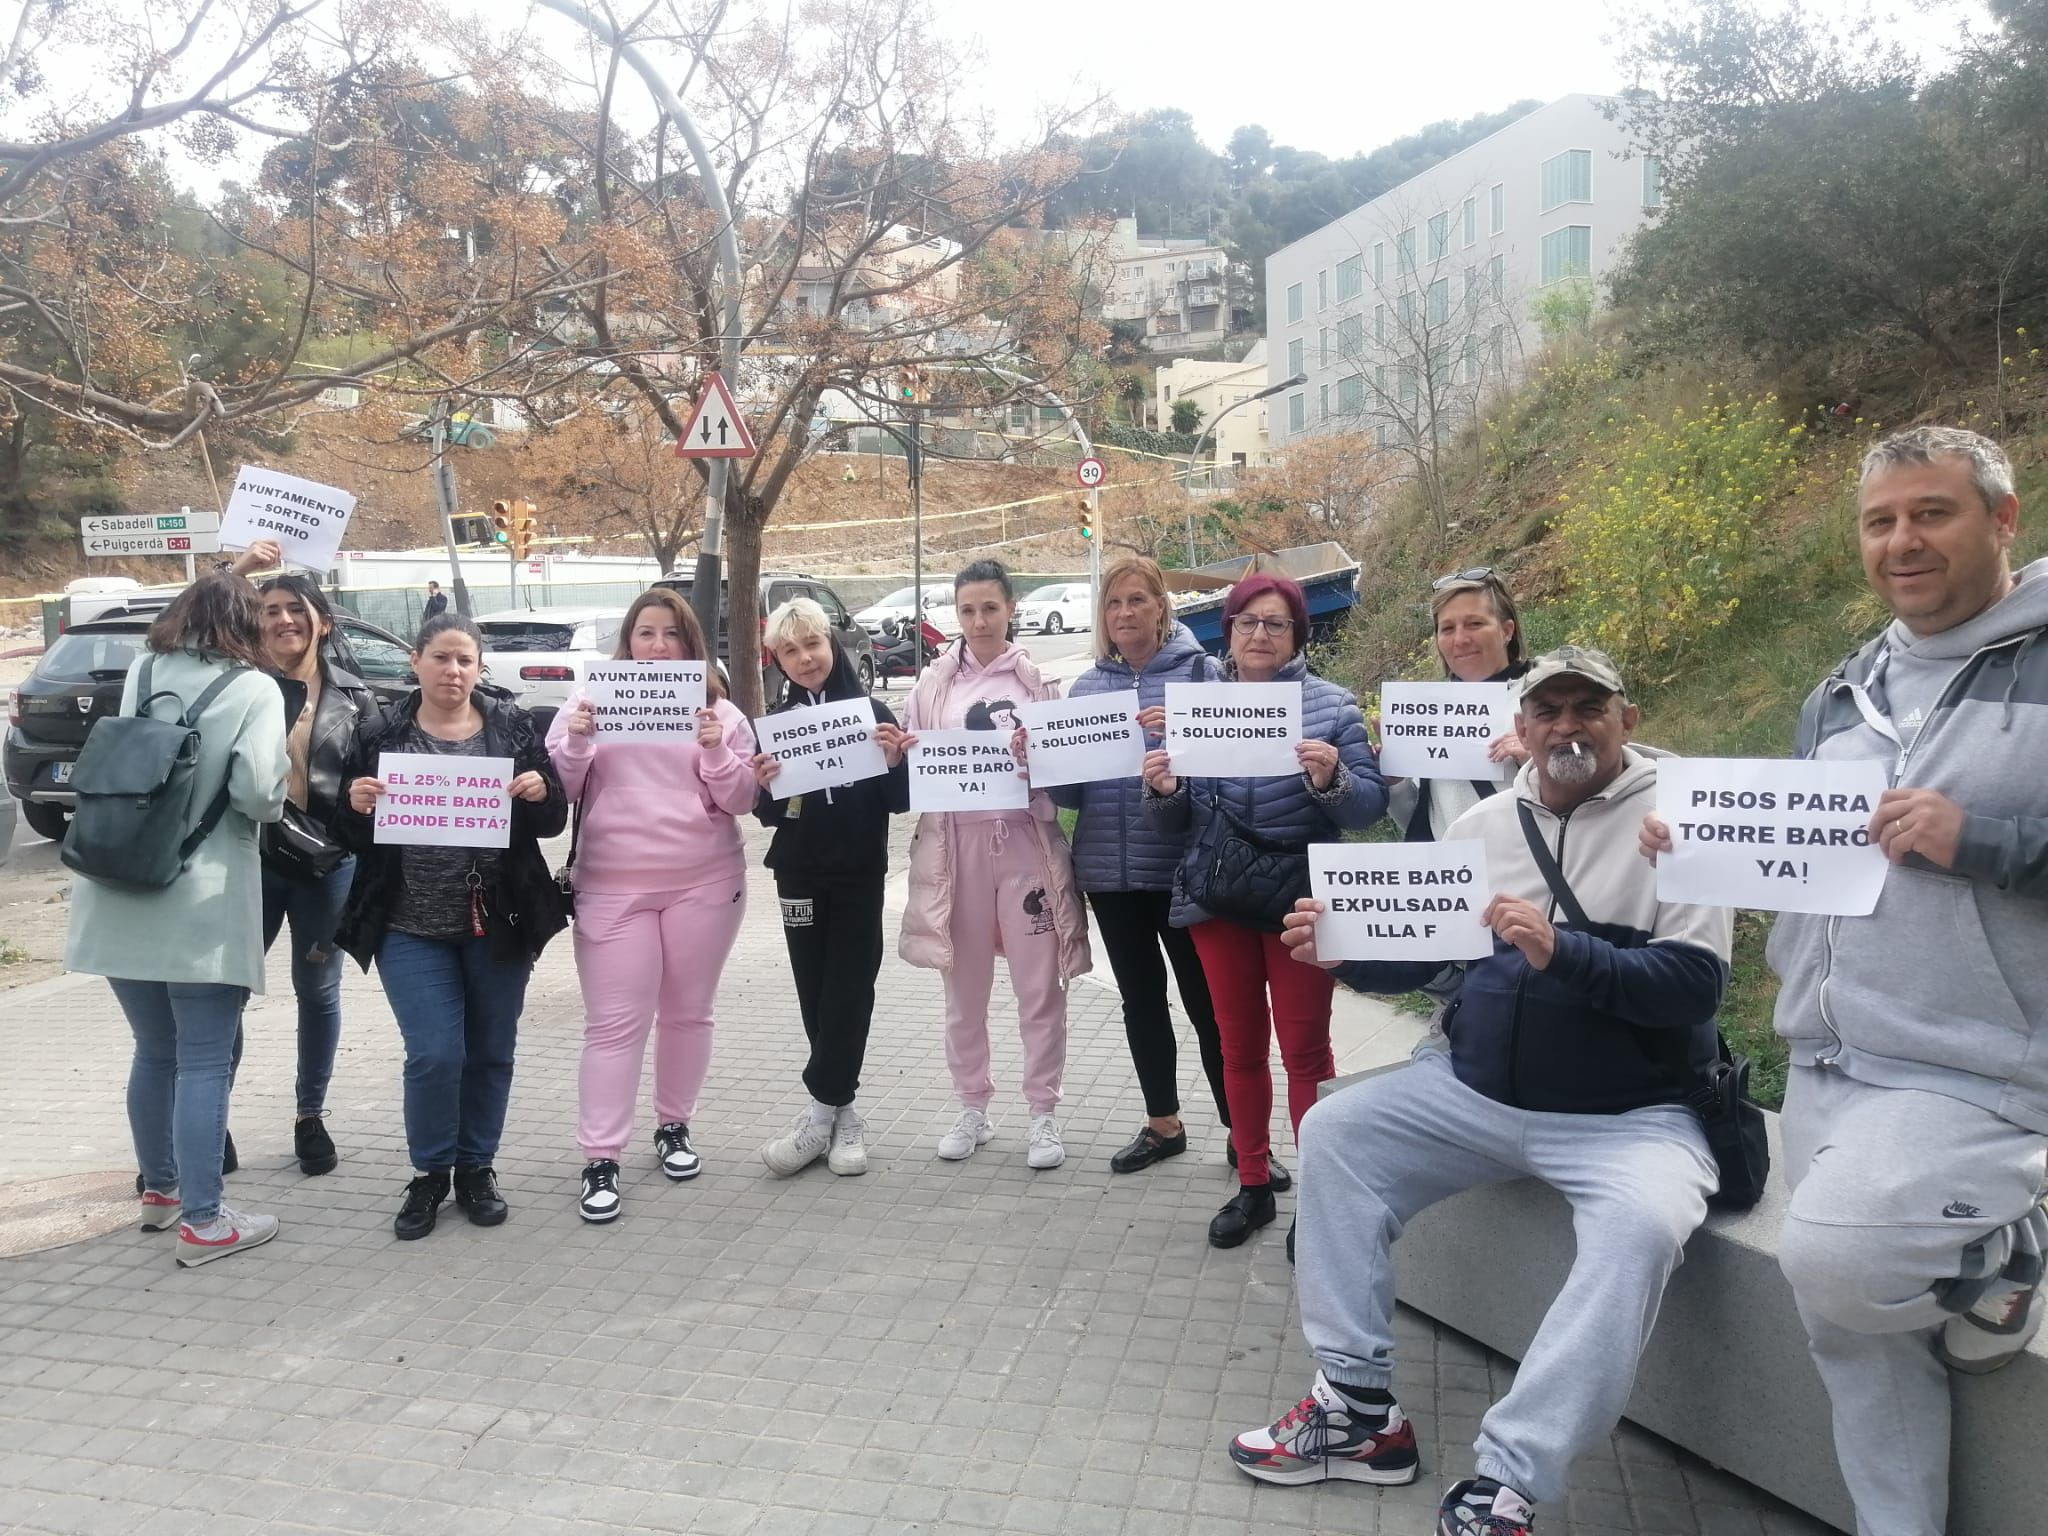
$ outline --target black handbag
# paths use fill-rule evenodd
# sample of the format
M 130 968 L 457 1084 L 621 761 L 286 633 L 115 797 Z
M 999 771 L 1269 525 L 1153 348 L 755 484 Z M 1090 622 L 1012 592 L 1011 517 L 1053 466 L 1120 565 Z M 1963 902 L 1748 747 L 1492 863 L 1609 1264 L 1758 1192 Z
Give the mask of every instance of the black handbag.
M 1276 842 L 1256 832 L 1218 805 L 1198 836 L 1194 857 L 1187 866 L 1193 873 L 1187 894 L 1193 902 L 1211 915 L 1270 933 L 1282 932 L 1284 918 L 1311 889 L 1306 851 Z
M 287 800 L 279 821 L 260 824 L 259 845 L 263 866 L 282 877 L 300 883 L 314 883 L 328 878 L 351 856 L 348 848 L 332 840 L 307 811 Z
M 1750 1096 L 1751 1063 L 1747 1057 L 1733 1052 L 1717 1028 L 1718 1062 L 1684 1101 L 1698 1116 L 1719 1172 L 1719 1188 L 1707 1202 L 1716 1209 L 1747 1210 L 1758 1204 L 1767 1182 L 1770 1164 L 1764 1111 Z M 1591 925 L 1525 803 L 1518 803 L 1517 811 L 1528 847 L 1554 898 L 1572 925 L 1584 931 Z
M 574 882 L 574 870 L 580 837 L 580 828 L 589 787 L 587 778 L 584 795 L 579 797 L 572 817 L 571 845 L 567 859 L 554 878 L 561 898 L 564 919 L 574 920 L 576 897 Z

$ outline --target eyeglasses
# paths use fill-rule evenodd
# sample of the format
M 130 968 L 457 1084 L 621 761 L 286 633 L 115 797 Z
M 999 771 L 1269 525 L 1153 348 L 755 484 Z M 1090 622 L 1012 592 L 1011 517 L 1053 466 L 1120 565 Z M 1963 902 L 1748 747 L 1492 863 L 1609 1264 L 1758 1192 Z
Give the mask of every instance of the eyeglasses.
M 1295 626 L 1292 617 L 1264 617 L 1248 614 L 1240 614 L 1233 618 L 1232 625 L 1236 633 L 1247 637 L 1260 632 L 1277 637 L 1288 633 Z
M 1498 584 L 1498 579 L 1492 567 L 1478 567 L 1464 570 L 1437 578 L 1431 585 L 1432 592 L 1439 592 L 1449 587 L 1461 584 L 1490 582 Z

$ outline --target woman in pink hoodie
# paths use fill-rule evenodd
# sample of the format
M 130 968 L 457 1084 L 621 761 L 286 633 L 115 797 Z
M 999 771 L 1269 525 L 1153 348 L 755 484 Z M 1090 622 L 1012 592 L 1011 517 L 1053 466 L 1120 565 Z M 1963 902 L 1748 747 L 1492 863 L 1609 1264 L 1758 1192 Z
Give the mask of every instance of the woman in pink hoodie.
M 912 837 L 908 901 L 899 947 L 903 959 L 943 974 L 947 1014 L 946 1057 L 963 1110 L 938 1143 L 941 1158 L 964 1160 L 995 1134 L 987 1110 L 994 1095 L 987 1021 L 997 955 L 1007 960 L 1024 1054 L 1024 1092 L 1032 1116 L 1026 1160 L 1033 1169 L 1055 1168 L 1065 1159 L 1055 1115 L 1060 1097 L 1066 1050 L 1066 983 L 1091 968 L 1086 920 L 1072 872 L 1070 852 L 1048 796 L 1038 790 L 1026 809 L 921 814 Z M 1006 570 L 995 561 L 977 561 L 955 578 L 956 609 L 963 637 L 931 662 L 908 701 L 906 746 L 914 745 L 916 731 L 967 728 L 1019 732 L 1018 704 L 1058 697 L 1058 686 L 1043 679 L 1027 653 L 1009 639 L 1016 599 Z
M 608 1222 L 620 1212 L 619 1161 L 628 1143 L 648 1034 L 655 1031 L 655 1147 L 662 1171 L 673 1181 L 693 1179 L 702 1169 L 688 1130 L 712 1051 L 712 1005 L 723 966 L 745 914 L 746 881 L 743 837 L 735 817 L 752 812 L 754 736 L 745 716 L 723 696 L 712 668 L 709 707 L 697 712 L 694 740 L 597 740 L 593 706 L 579 693 L 557 714 L 548 746 L 576 815 L 572 878 L 576 895 L 574 946 L 587 1020 L 579 1083 L 579 1138 L 586 1161 L 578 1210 L 588 1222 Z M 675 592 L 658 587 L 639 596 L 625 614 L 615 660 L 649 661 L 704 660 L 706 649 L 694 612 Z

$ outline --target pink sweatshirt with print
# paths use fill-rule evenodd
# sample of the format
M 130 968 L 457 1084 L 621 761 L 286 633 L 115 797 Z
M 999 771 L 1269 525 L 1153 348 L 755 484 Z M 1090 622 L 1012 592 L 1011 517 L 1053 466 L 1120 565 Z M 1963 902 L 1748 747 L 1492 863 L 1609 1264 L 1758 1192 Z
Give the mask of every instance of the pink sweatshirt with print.
M 566 725 L 584 698 L 579 690 L 556 715 L 546 743 L 567 797 L 581 812 L 574 877 L 578 889 L 618 894 L 676 891 L 744 876 L 744 839 L 736 817 L 753 811 L 757 789 L 751 766 L 756 741 L 746 716 L 726 699 L 711 706 L 725 729 L 722 743 L 706 750 L 693 742 L 603 741 L 570 732 Z

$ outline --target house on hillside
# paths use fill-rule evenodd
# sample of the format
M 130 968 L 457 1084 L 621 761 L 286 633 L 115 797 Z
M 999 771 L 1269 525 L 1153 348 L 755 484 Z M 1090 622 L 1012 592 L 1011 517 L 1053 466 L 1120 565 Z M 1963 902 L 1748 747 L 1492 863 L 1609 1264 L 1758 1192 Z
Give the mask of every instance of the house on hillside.
M 1232 363 L 1180 358 L 1155 369 L 1154 415 L 1161 428 L 1170 428 L 1175 403 L 1192 401 L 1201 412 L 1196 432 L 1209 434 L 1202 444 L 1201 462 L 1213 468 L 1240 469 L 1271 463 L 1266 401 L 1236 409 L 1267 385 L 1266 347 L 1263 341 L 1255 343 L 1242 361 Z
M 1111 322 L 1141 322 L 1145 348 L 1157 351 L 1191 351 L 1216 346 L 1244 327 L 1248 307 L 1243 303 L 1246 273 L 1231 263 L 1224 248 L 1201 240 L 1140 237 L 1133 218 L 1118 219 L 1100 248 L 1099 262 L 1105 274 L 1103 318 Z
M 843 301 L 837 311 L 840 324 L 855 330 L 880 330 L 915 323 L 923 317 L 953 314 L 960 304 L 963 247 L 952 239 L 894 223 L 879 231 L 852 225 L 811 236 L 806 242 L 788 286 L 776 306 L 777 318 L 832 315 L 836 298 Z M 765 283 L 782 274 L 757 270 L 753 277 L 757 306 L 766 302 Z
M 1662 167 L 1654 157 L 1634 157 L 1623 129 L 1602 115 L 1600 99 L 1582 93 L 1553 101 L 1267 258 L 1266 383 L 1304 373 L 1308 382 L 1273 401 L 1275 450 L 1312 433 L 1366 432 L 1382 446 L 1438 444 L 1475 410 L 1485 394 L 1510 382 L 1540 341 L 1542 320 L 1589 307 L 1628 240 L 1662 205 Z

